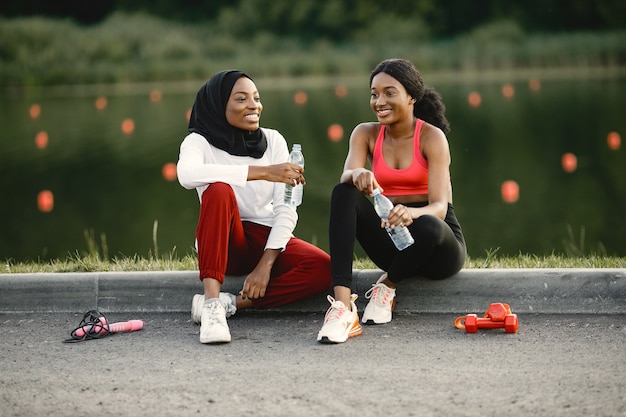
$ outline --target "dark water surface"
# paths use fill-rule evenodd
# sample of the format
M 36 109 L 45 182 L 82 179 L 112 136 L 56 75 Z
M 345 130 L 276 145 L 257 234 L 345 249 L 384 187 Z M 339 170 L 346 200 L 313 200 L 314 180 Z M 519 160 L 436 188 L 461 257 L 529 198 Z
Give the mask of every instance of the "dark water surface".
M 108 256 L 145 256 L 154 251 L 154 226 L 159 253 L 188 254 L 192 249 L 198 210 L 197 194 L 164 177 L 167 165 L 177 161 L 179 145 L 186 133 L 186 115 L 201 84 L 179 89 L 161 85 L 4 91 L 0 99 L 0 259 L 26 260 L 56 258 L 89 250 L 86 234 L 91 234 L 100 248 L 105 242 Z M 452 155 L 452 177 L 456 211 L 465 232 L 470 256 L 479 257 L 498 248 L 498 254 L 530 253 L 540 255 L 576 250 L 626 256 L 626 178 L 624 145 L 612 150 L 607 141 L 611 132 L 626 136 L 626 79 L 602 80 L 546 80 L 513 82 L 507 87 L 501 82 L 462 83 L 448 82 L 434 85 L 444 98 L 452 130 L 448 136 Z M 313 88 L 273 88 L 272 82 L 257 82 L 264 107 L 262 126 L 279 129 L 291 144 L 301 142 L 306 160 L 307 183 L 296 234 L 328 251 L 327 231 L 329 195 L 342 170 L 350 131 L 358 122 L 376 120 L 369 108 L 369 93 L 366 78 L 338 94 L 334 84 Z M 519 186 L 519 199 L 513 203 L 503 201 L 501 185 L 511 179 Z M 340 141 L 329 140 L 328 129 L 335 123 L 344 129 Z M 128 135 L 121 130 L 124 119 L 132 119 L 134 130 Z M 472 107 L 468 100 L 472 92 L 480 94 L 480 105 Z M 296 91 L 306 92 L 306 104 L 296 104 Z M 37 198 L 46 189 L 53 195 L 53 207 L 44 197 Z M 95 100 L 105 96 L 107 105 L 99 111 Z M 566 166 L 575 170 L 567 173 L 562 162 L 566 153 Z

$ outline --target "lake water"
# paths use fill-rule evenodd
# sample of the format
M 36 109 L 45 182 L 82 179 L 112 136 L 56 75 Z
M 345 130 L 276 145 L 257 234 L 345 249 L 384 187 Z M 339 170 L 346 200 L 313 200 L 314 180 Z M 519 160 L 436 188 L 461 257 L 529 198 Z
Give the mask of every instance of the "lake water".
M 179 144 L 186 134 L 187 116 L 201 82 L 182 84 L 130 85 L 6 90 L 0 99 L 0 259 L 28 260 L 61 258 L 89 251 L 88 241 L 94 241 L 109 257 L 173 253 L 179 257 L 192 251 L 198 208 L 197 194 L 182 188 L 167 172 L 177 160 Z M 470 256 L 481 257 L 495 250 L 501 255 L 594 252 L 626 257 L 626 199 L 625 150 L 621 141 L 626 133 L 626 80 L 620 78 L 587 80 L 520 80 L 513 82 L 459 82 L 447 80 L 434 85 L 444 98 L 452 130 L 449 135 L 455 207 L 466 237 Z M 306 185 L 296 235 L 328 251 L 327 228 L 330 191 L 341 174 L 351 129 L 361 121 L 376 120 L 369 108 L 367 77 L 346 82 L 329 82 L 316 87 L 306 84 L 277 87 L 272 80 L 257 81 L 264 107 L 262 125 L 280 130 L 290 144 L 301 142 L 306 160 Z M 329 140 L 330 125 L 339 125 L 332 132 L 344 134 Z M 514 181 L 513 187 L 502 189 L 506 181 Z

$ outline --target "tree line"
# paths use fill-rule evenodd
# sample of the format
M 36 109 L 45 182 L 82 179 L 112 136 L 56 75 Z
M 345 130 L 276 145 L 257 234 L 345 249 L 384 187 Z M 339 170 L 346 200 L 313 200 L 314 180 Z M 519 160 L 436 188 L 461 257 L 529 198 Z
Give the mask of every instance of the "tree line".
M 1 2 L 0 16 L 7 18 L 34 16 L 68 18 L 80 24 L 89 25 L 99 23 L 115 12 L 140 12 L 180 22 L 215 24 L 230 31 L 230 35 L 242 37 L 264 33 L 282 37 L 294 37 L 300 40 L 327 39 L 334 42 L 361 40 L 368 36 L 375 37 L 392 25 L 403 25 L 409 31 L 431 39 L 451 38 L 492 21 L 513 20 L 527 32 L 545 33 L 613 30 L 626 28 L 626 2 L 622 0 L 395 0 L 372 1 L 354 0 L 119 0 L 97 1 L 71 0 L 30 0 L 26 2 Z

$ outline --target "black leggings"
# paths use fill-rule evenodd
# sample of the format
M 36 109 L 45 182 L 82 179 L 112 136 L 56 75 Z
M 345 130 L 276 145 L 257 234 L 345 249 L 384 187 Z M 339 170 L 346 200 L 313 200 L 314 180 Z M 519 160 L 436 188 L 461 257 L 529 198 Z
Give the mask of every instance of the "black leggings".
M 418 218 L 408 227 L 415 241 L 414 244 L 402 251 L 397 250 L 384 228 L 380 228 L 380 219 L 374 210 L 372 202 L 351 184 L 341 183 L 334 187 L 332 192 L 329 228 L 329 242 L 333 282 L 333 286 L 351 287 L 355 239 L 359 242 L 369 257 L 380 269 L 387 271 L 389 280 L 396 283 L 407 277 L 424 277 L 432 279 L 441 279 L 449 277 L 461 270 L 466 260 L 466 248 L 462 230 L 455 216 L 453 205 L 449 204 L 445 221 L 431 215 L 423 215 Z M 428 203 L 407 203 L 407 207 L 423 207 Z

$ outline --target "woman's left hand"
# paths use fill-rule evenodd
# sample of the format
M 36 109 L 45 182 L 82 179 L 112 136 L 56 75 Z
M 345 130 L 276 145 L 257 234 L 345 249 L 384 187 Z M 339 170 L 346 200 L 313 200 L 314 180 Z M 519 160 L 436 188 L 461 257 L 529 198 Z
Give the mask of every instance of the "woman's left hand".
M 413 219 L 409 210 L 409 208 L 401 204 L 397 204 L 391 211 L 387 219 L 389 226 L 394 227 L 401 225 L 408 226 L 413 223 Z

